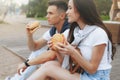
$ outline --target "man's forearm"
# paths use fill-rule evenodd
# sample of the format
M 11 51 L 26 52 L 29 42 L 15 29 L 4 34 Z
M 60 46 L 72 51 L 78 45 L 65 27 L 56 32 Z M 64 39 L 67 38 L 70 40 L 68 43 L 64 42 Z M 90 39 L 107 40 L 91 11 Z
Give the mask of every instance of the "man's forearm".
M 29 37 L 28 35 L 28 46 L 31 51 L 34 51 L 35 49 L 35 43 L 31 34 Z
M 29 61 L 28 62 L 29 65 L 36 65 L 41 64 L 47 61 L 54 60 L 56 57 L 56 52 L 51 50 L 47 51 L 43 53 L 35 58 Z

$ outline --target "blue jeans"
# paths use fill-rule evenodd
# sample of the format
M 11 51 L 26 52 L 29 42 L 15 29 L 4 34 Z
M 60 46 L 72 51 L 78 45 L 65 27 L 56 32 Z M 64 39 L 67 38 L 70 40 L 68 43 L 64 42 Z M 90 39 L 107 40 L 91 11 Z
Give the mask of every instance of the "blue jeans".
M 33 65 L 35 66 L 31 66 L 26 69 L 21 75 L 15 74 L 12 78 L 11 76 L 10 80 L 26 80 L 37 68 L 41 65 Z M 43 47 L 43 48 L 37 51 L 31 53 L 31 54 L 28 59 L 29 59 L 29 60 L 34 58 L 46 51 L 47 51 L 47 47 Z
M 108 70 L 99 70 L 94 74 L 90 74 L 86 72 L 85 72 L 82 74 L 80 74 L 80 80 L 110 80 L 110 75 L 111 69 L 106 69 Z

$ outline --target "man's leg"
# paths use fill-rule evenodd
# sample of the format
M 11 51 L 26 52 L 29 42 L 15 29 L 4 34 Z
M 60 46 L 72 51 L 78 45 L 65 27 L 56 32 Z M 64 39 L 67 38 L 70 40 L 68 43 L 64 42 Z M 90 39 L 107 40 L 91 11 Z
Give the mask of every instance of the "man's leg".
M 21 75 L 15 74 L 16 75 L 12 77 L 8 80 L 26 80 L 26 78 L 27 78 L 37 69 L 39 65 L 33 65 L 35 66 L 31 66 L 26 69 Z M 47 47 L 43 47 L 45 48 L 41 48 L 41 49 L 31 53 L 31 54 L 28 59 L 32 59 L 36 57 L 42 53 L 47 50 Z

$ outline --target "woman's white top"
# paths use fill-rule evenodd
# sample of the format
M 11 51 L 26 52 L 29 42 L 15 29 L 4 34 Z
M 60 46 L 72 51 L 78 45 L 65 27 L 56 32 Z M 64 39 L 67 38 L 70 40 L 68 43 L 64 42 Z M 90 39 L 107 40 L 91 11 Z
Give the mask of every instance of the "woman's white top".
M 92 51 L 93 47 L 95 47 L 97 45 L 106 44 L 105 50 L 102 58 L 97 70 L 101 70 L 110 69 L 112 67 L 110 63 L 111 61 L 111 55 L 112 51 L 111 46 L 111 42 L 110 42 L 106 33 L 103 29 L 95 25 L 91 26 L 90 25 L 86 25 L 83 30 L 80 30 L 79 26 L 78 28 L 77 26 L 74 30 L 74 36 L 75 38 L 73 42 L 72 41 L 73 46 L 74 44 L 77 45 L 80 41 L 81 39 L 81 43 L 78 45 L 78 49 L 79 48 L 81 52 L 83 57 L 87 60 L 90 61 L 92 55 Z M 67 68 L 68 68 L 69 64 L 69 56 L 65 56 L 62 67 Z M 109 42 L 109 46 L 108 48 L 108 44 Z
M 111 61 L 111 49 L 112 51 L 111 46 L 108 47 L 108 42 L 109 44 L 110 45 L 111 45 L 111 42 L 110 42 L 106 33 L 103 29 L 97 26 L 94 26 L 86 25 L 84 29 L 82 30 L 79 29 L 79 27 L 76 27 L 75 31 L 74 29 L 74 36 L 77 38 L 79 37 L 75 35 L 78 34 L 76 35 L 80 35 L 83 34 L 87 32 L 86 30 L 90 29 L 94 27 L 96 27 L 96 29 L 89 33 L 87 37 L 81 41 L 81 42 L 78 47 L 79 47 L 83 57 L 87 60 L 90 61 L 92 55 L 92 51 L 93 47 L 97 46 L 95 45 L 106 44 L 105 50 L 101 61 L 98 67 L 98 70 L 110 69 L 112 67 L 110 63 Z M 76 39 L 74 40 L 78 40 L 75 42 L 78 42 L 79 39 Z M 109 47 L 109 52 L 108 50 Z

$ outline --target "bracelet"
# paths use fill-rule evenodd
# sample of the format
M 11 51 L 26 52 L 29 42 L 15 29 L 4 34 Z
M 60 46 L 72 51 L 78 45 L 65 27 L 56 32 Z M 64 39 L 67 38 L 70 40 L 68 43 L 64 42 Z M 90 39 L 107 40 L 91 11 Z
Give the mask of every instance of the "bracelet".
M 25 67 L 29 67 L 30 65 L 28 63 L 29 59 L 28 59 L 23 63 L 27 66 Z

